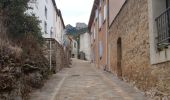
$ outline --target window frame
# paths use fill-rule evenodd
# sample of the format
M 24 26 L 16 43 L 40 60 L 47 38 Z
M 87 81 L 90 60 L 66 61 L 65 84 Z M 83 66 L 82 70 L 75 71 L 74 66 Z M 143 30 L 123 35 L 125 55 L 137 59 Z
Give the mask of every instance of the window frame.
M 45 17 L 47 20 L 48 16 L 48 10 L 46 6 L 45 7 Z
M 104 20 L 105 21 L 107 17 L 107 5 L 105 3 L 104 8 L 104 14 L 103 12 L 104 16 L 103 18 Z
M 165 62 L 170 61 L 170 46 L 167 47 L 169 48 L 163 48 L 162 50 L 158 50 L 157 45 L 158 42 L 156 38 L 158 36 L 156 23 L 155 18 L 161 14 L 161 12 L 165 11 L 166 9 L 166 5 L 165 1 L 167 0 L 164 0 L 162 3 L 162 0 L 149 0 L 148 5 L 148 7 L 149 11 L 148 9 L 149 18 L 148 16 L 149 20 L 148 18 L 149 24 L 149 34 L 148 32 L 149 36 L 150 50 L 150 62 L 152 65 L 160 63 L 164 63 Z
M 48 22 L 44 21 L 44 30 L 45 34 L 49 34 L 47 32 L 47 23 Z
M 102 22 L 103 17 L 102 19 L 102 13 L 100 11 L 99 16 L 99 29 L 101 29 L 102 25 L 102 24 L 103 20 Z

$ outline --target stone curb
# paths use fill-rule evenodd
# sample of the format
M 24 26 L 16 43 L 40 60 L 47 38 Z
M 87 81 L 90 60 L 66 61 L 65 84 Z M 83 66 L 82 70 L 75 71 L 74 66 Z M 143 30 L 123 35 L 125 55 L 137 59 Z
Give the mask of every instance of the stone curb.
M 68 70 L 65 77 L 64 75 L 64 77 L 59 83 L 56 88 L 54 94 L 53 92 L 52 96 L 50 100 L 57 100 L 57 95 L 59 92 L 59 91 L 61 88 L 65 80 L 68 75 Z

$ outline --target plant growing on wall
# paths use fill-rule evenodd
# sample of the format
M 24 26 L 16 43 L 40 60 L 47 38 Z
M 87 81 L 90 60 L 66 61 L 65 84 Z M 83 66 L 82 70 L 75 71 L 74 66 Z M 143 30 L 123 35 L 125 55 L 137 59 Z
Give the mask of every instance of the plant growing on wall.
M 0 0 L 0 7 L 2 14 L 4 18 L 4 24 L 7 28 L 7 32 L 9 37 L 13 39 L 19 40 L 19 39 L 29 35 L 33 35 L 34 37 L 39 43 L 42 42 L 42 38 L 41 31 L 39 24 L 40 22 L 34 14 L 28 14 L 25 12 L 29 9 L 31 9 L 28 5 L 28 4 L 30 0 Z

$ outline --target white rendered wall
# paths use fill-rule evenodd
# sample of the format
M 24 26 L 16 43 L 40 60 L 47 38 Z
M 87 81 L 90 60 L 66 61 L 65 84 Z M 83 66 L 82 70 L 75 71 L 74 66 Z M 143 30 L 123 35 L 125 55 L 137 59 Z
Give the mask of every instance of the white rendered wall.
M 55 34 L 54 32 L 55 18 L 54 14 L 56 14 L 56 12 L 54 6 L 52 2 L 52 0 L 38 0 L 34 3 L 30 3 L 30 5 L 33 9 L 28 10 L 28 13 L 32 13 L 36 15 L 39 19 L 41 21 L 40 25 L 43 35 L 44 38 L 50 38 L 51 28 L 53 28 L 53 34 Z M 45 33 L 44 25 L 45 21 L 46 21 L 47 25 L 47 33 Z M 45 6 L 47 9 L 47 19 L 46 19 L 45 14 Z
M 74 54 L 74 57 L 77 58 L 78 52 L 78 45 L 77 41 L 72 39 L 72 54 Z M 76 47 L 74 47 L 74 44 L 76 44 Z
M 61 17 L 57 15 L 56 29 L 55 39 L 61 44 L 63 44 L 63 37 L 65 33 L 64 30 L 64 28 Z
M 81 34 L 80 37 L 80 53 L 82 50 L 85 54 L 86 59 L 89 61 L 91 60 L 91 45 L 90 40 L 91 42 L 90 34 L 88 33 L 83 33 L 85 34 Z

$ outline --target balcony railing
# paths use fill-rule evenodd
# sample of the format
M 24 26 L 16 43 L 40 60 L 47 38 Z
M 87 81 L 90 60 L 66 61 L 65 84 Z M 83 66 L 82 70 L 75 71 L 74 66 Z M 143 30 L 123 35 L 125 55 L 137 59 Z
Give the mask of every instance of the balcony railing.
M 159 16 L 154 20 L 156 20 L 157 28 L 158 35 L 157 40 L 157 44 L 158 48 L 163 47 L 168 47 L 166 46 L 170 45 L 170 8 L 169 8 L 165 11 Z

